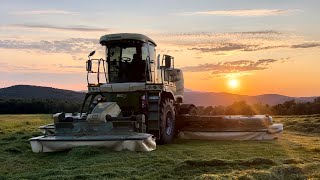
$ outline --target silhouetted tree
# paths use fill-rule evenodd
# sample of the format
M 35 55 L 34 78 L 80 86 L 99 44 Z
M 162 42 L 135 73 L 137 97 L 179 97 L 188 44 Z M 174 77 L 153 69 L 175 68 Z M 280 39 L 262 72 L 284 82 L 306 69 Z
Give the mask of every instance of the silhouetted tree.
M 314 103 L 320 103 L 320 97 L 316 97 L 314 100 Z
M 251 106 L 249 105 L 244 101 L 237 101 L 239 102 L 235 102 L 231 105 L 226 107 L 226 114 L 231 115 L 249 115 L 256 114 L 253 110 Z
M 16 99 L 2 100 L 4 99 L 0 100 L 0 114 L 27 114 L 50 113 L 63 112 L 61 111 L 70 112 L 74 112 L 79 111 L 81 104 L 77 102 L 61 101 L 41 100 L 34 99 L 28 100 Z
M 208 115 L 210 115 L 213 110 L 213 107 L 211 106 L 207 106 L 209 107 L 205 107 L 203 110 L 203 114 Z

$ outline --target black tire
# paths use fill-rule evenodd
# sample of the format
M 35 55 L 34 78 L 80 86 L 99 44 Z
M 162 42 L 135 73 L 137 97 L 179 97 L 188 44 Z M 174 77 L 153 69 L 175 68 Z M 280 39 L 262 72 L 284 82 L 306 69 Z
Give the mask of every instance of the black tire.
M 160 137 L 158 141 L 159 144 L 168 144 L 172 142 L 174 137 L 175 131 L 175 110 L 173 102 L 173 100 L 167 98 L 162 101 L 160 111 Z

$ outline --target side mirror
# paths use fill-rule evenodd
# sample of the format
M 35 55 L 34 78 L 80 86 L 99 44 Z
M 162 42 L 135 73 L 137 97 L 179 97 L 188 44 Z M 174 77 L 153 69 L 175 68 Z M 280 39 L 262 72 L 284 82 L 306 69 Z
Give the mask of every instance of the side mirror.
M 93 56 L 95 53 L 95 51 L 93 51 L 87 56 L 89 57 Z
M 165 68 L 170 68 L 171 67 L 171 63 L 172 57 L 168 55 L 164 55 L 165 57 L 164 56 L 165 62 Z
M 86 71 L 91 72 L 92 70 L 92 60 L 87 60 L 86 65 Z

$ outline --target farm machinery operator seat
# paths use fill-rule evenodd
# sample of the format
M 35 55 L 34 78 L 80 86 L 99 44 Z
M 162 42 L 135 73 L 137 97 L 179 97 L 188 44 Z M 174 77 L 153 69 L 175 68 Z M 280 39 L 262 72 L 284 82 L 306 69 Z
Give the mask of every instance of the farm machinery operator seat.
M 133 58 L 130 66 L 130 70 L 129 77 L 132 82 L 134 81 L 138 82 L 145 81 L 145 68 L 146 66 L 145 61 L 142 60 L 141 54 L 133 54 Z

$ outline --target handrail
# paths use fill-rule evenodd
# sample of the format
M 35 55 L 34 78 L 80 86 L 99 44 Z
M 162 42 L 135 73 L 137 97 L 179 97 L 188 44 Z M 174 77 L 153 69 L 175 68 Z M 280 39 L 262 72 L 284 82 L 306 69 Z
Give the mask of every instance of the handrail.
M 100 81 L 99 75 L 100 73 L 100 61 L 99 59 L 98 64 L 97 77 L 98 85 Z
M 103 67 L 103 72 L 105 76 L 106 81 L 107 81 L 107 77 L 106 72 L 105 61 L 107 61 L 101 58 L 99 59 L 88 59 L 91 61 L 97 61 L 98 65 L 97 70 L 97 72 L 95 72 L 91 70 L 92 71 L 87 71 L 87 81 L 88 87 L 91 83 L 89 81 L 89 74 L 92 73 L 97 73 L 97 82 L 98 80 L 97 84 L 100 84 L 100 66 L 102 61 Z

